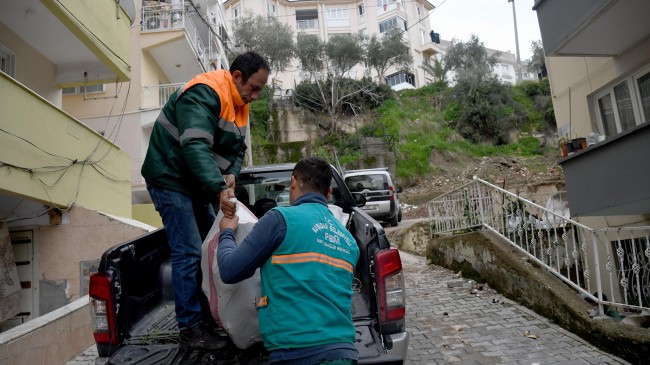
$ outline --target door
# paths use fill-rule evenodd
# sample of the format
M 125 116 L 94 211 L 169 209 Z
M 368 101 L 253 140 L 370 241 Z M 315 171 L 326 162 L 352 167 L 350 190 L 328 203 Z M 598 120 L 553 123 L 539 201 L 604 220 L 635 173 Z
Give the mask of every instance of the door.
M 36 300 L 38 296 L 35 292 L 37 288 L 38 281 L 34 282 L 34 269 L 35 265 L 34 258 L 34 249 L 35 243 L 33 239 L 34 235 L 32 230 L 22 230 L 20 231 L 14 231 L 10 232 L 10 238 L 21 288 L 19 296 L 19 313 L 13 318 L 3 322 L 0 328 L 3 331 L 21 324 L 31 319 L 38 317 L 38 308 Z

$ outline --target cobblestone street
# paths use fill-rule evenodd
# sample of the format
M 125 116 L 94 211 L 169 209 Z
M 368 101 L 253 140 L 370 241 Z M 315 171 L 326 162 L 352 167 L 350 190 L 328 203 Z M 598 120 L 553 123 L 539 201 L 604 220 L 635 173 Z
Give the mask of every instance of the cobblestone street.
M 489 290 L 472 293 L 466 279 L 464 287 L 449 288 L 447 282 L 457 279 L 450 270 L 426 264 L 425 258 L 401 252 L 407 290 L 407 329 L 411 336 L 408 356 L 409 364 L 527 364 L 630 364 L 624 360 L 599 350 L 577 336 L 554 324 L 530 310 Z
M 425 258 L 401 252 L 407 289 L 407 329 L 411 335 L 408 356 L 408 364 L 454 365 L 489 364 L 559 364 L 563 365 L 584 364 L 630 364 L 625 361 L 595 348 L 583 340 L 524 307 L 499 295 L 491 290 L 479 291 L 475 294 L 470 294 L 471 288 L 465 279 L 465 287 L 449 288 L 447 282 L 457 279 L 450 270 L 426 264 Z M 65 365 L 94 365 L 97 353 L 94 345 Z

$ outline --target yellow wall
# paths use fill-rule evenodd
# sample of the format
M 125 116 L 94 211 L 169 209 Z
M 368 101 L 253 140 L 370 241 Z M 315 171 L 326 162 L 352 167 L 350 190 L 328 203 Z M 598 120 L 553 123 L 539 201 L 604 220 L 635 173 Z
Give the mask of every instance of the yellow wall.
M 159 228 L 163 227 L 162 221 L 160 215 L 155 209 L 153 204 L 136 204 L 132 206 L 132 218 L 139 221 L 155 227 Z
M 115 73 L 120 81 L 127 81 L 130 77 L 130 31 L 131 19 L 119 6 L 117 2 L 113 0 L 80 1 L 76 0 L 41 0 L 44 5 L 100 59 L 110 69 Z M 108 82 L 113 80 L 103 80 Z
M 74 203 L 84 207 L 125 217 L 131 216 L 130 158 L 121 149 L 28 89 L 1 73 L 0 78 L 0 126 L 4 131 L 0 136 L 0 155 L 3 163 L 0 167 L 0 190 L 61 207 L 67 207 Z M 33 174 L 24 169 L 32 169 Z

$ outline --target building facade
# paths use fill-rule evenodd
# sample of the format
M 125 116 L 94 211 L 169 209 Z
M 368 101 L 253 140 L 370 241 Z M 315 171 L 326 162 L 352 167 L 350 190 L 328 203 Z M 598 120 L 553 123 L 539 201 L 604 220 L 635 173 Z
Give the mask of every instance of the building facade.
M 132 61 L 130 82 L 105 83 L 91 90 L 70 89 L 64 90 L 63 105 L 65 110 L 99 133 L 114 141 L 131 157 L 130 177 L 132 184 L 133 218 L 154 226 L 162 226 L 160 217 L 153 207 L 140 171 L 147 149 L 154 122 L 171 93 L 199 73 L 220 69 L 228 69 L 229 65 L 224 46 L 224 40 L 228 38 L 222 4 L 219 0 L 195 0 L 191 1 L 173 0 L 160 1 L 136 0 L 134 6 L 135 21 L 128 37 Z
M 604 277 L 610 277 L 614 270 L 624 273 L 618 291 L 608 290 L 610 283 L 603 282 L 603 290 L 611 298 L 619 298 L 632 292 L 646 307 L 650 296 L 650 247 L 648 241 L 650 234 L 650 132 L 650 25 L 646 18 L 650 11 L 650 2 L 633 0 L 579 0 L 568 3 L 561 0 L 536 0 L 534 8 L 537 12 L 545 55 L 560 143 L 571 150 L 559 162 L 564 172 L 571 216 L 605 237 L 597 247 L 599 258 L 608 262 L 600 267 Z
M 225 15 L 231 27 L 242 17 L 250 14 L 275 17 L 281 22 L 290 25 L 296 35 L 300 32 L 318 35 L 322 41 L 327 41 L 330 36 L 337 34 L 360 34 L 367 36 L 375 34 L 380 36 L 395 27 L 404 30 L 403 40 L 408 46 L 414 62 L 408 72 L 395 69 L 388 69 L 383 80 L 378 80 L 376 72 L 361 65 L 354 68 L 348 75 L 353 78 L 359 78 L 370 74 L 376 81 L 389 84 L 393 89 L 416 88 L 423 86 L 432 81 L 431 76 L 427 75 L 420 66 L 431 61 L 432 57 L 440 51 L 438 45 L 432 42 L 431 31 L 428 13 L 435 8 L 428 0 L 336 0 L 332 1 L 310 0 L 264 0 L 226 0 L 224 4 Z M 293 89 L 295 85 L 308 78 L 307 74 L 300 71 L 299 63 L 295 63 L 287 70 L 274 75 L 274 86 L 284 89 Z
M 103 251 L 123 238 L 92 239 L 90 219 L 100 213 L 130 218 L 131 212 L 130 158 L 120 147 L 84 124 L 63 109 L 63 90 L 67 88 L 90 88 L 105 82 L 128 82 L 131 76 L 129 33 L 133 18 L 132 8 L 125 0 L 119 4 L 112 0 L 94 0 L 92 9 L 76 1 L 17 1 L 1 0 L 0 5 L 0 90 L 0 201 L 0 276 L 7 279 L 0 280 L 0 331 L 10 328 L 54 310 L 79 297 L 85 263 L 97 259 Z

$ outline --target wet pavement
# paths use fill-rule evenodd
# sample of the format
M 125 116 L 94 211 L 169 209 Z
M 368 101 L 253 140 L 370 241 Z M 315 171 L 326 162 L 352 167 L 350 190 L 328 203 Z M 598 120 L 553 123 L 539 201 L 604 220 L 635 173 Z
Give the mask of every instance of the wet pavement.
M 411 336 L 407 364 L 451 364 L 455 365 L 488 364 L 560 364 L 564 365 L 583 364 L 630 364 L 624 360 L 597 349 L 577 336 L 552 323 L 547 319 L 485 287 L 480 291 L 469 281 L 458 277 L 451 271 L 440 267 L 427 265 L 425 258 L 401 252 L 407 290 L 407 329 Z M 65 365 L 94 365 L 97 353 L 94 345 Z M 448 282 L 459 284 L 462 279 L 462 287 L 449 287 Z

